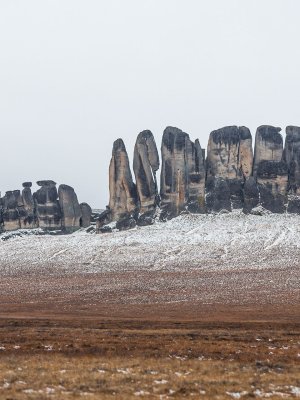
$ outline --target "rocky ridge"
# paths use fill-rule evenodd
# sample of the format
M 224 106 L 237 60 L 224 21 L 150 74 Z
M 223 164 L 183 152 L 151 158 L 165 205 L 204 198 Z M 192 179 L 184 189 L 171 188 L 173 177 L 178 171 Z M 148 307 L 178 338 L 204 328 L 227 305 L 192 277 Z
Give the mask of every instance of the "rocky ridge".
M 32 182 L 27 182 L 23 183 L 23 190 L 7 191 L 4 197 L 0 198 L 0 219 L 1 231 L 13 231 L 21 229 L 35 229 L 39 228 L 43 230 L 60 231 L 63 233 L 70 233 L 80 228 L 85 228 L 90 226 L 92 213 L 91 207 L 86 203 L 79 204 L 77 196 L 73 188 L 63 184 L 59 186 L 57 190 L 55 181 L 50 180 L 37 181 L 37 184 L 40 188 L 34 193 L 31 192 Z
M 239 208 L 245 213 L 260 214 L 264 210 L 274 213 L 293 213 L 300 214 L 300 127 L 287 126 L 285 145 L 281 133 L 281 128 L 264 125 L 257 129 L 253 153 L 251 132 L 247 127 L 229 126 L 210 132 L 206 157 L 198 139 L 194 143 L 188 134 L 175 127 L 167 127 L 163 133 L 161 149 L 161 168 L 160 191 L 158 190 L 156 176 L 160 164 L 157 147 L 152 133 L 148 130 L 139 133 L 135 146 L 133 168 L 137 184 L 133 182 L 128 155 L 123 141 L 119 139 L 114 143 L 110 168 L 110 203 L 106 210 L 99 218 L 97 225 L 99 232 L 111 232 L 113 226 L 120 230 L 132 228 L 138 225 L 151 225 L 158 216 L 163 222 L 186 212 L 200 214 L 220 212 L 229 212 Z

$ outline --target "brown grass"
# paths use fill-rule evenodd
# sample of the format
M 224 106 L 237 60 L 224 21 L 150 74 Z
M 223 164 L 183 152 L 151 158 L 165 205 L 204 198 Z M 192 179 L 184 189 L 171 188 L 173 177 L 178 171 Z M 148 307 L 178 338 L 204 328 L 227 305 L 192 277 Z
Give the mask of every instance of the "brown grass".
M 112 320 L 100 321 L 85 320 L 67 319 L 48 320 L 0 319 L 0 369 L 0 399 L 54 399 L 86 397 L 90 399 L 171 398 L 179 399 L 187 397 L 229 399 L 240 393 L 243 399 L 267 396 L 277 400 L 286 394 L 287 398 L 292 398 L 300 386 L 300 323 L 229 323 L 197 322 Z

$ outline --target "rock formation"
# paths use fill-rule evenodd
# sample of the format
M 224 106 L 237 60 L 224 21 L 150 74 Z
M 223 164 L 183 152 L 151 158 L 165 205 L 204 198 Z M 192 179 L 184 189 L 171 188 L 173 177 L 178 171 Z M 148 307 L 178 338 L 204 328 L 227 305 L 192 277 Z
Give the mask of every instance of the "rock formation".
M 205 170 L 202 150 L 198 141 L 196 144 L 191 141 L 188 134 L 177 128 L 171 127 L 167 127 L 164 132 L 162 142 L 162 149 L 161 194 L 161 199 L 162 219 L 174 217 L 190 206 L 194 210 L 200 212 L 204 212 L 205 208 L 204 200 L 205 194 L 204 190 L 205 186 Z
M 38 225 L 37 224 L 35 216 L 35 210 L 33 196 L 31 191 L 32 183 L 30 182 L 24 182 L 23 184 L 22 197 L 24 208 L 26 215 L 24 219 L 21 219 L 21 227 L 29 229 L 34 228 Z
M 247 127 L 228 126 L 214 131 L 210 134 L 207 151 L 207 156 L 206 185 L 208 209 L 212 211 L 219 211 L 223 209 L 230 211 L 233 208 L 243 208 L 243 186 L 246 179 L 251 175 L 253 163 L 252 138 L 251 133 Z
M 283 152 L 283 141 L 281 133 L 280 135 L 281 128 L 265 125 L 258 127 L 256 134 L 255 144 L 254 159 L 253 172 L 253 176 L 256 177 L 259 164 L 263 161 L 281 161 Z
M 90 227 L 91 223 L 92 210 L 91 207 L 86 203 L 81 203 L 80 206 L 81 211 L 81 215 L 80 226 L 84 228 Z
M 56 187 L 56 182 L 49 180 L 45 180 L 43 181 L 38 181 L 37 185 L 42 187 L 36 191 L 33 196 L 35 204 L 36 209 L 36 213 L 39 223 L 39 228 L 50 229 L 61 229 L 61 218 L 62 218 L 60 205 L 58 199 L 58 193 Z
M 145 130 L 138 135 L 134 151 L 134 159 L 133 166 L 136 182 L 137 193 L 139 200 L 139 208 L 140 216 L 138 220 L 138 224 L 143 225 L 147 225 L 153 223 L 153 218 L 158 202 L 158 194 L 156 173 L 160 166 L 158 153 L 154 137 L 151 131 Z
M 281 128 L 264 125 L 257 128 L 255 147 L 254 158 L 253 175 L 257 182 L 261 205 L 270 211 L 277 213 L 281 213 L 285 211 L 285 207 L 288 183 L 288 169 L 287 165 L 283 160 L 283 141 L 281 133 L 280 135 Z
M 296 213 L 300 214 L 300 127 L 292 126 L 288 126 L 286 129 L 286 135 L 285 146 L 283 155 L 283 159 L 286 163 L 288 168 L 289 181 L 288 186 L 288 206 L 287 211 L 292 213 Z
M 109 170 L 109 182 L 110 196 L 109 207 L 111 214 L 111 220 L 118 221 L 136 218 L 138 207 L 138 199 L 136 190 L 136 186 L 133 181 L 126 149 L 122 139 L 119 139 L 114 142 L 111 160 Z
M 71 232 L 79 228 L 80 228 L 80 220 L 82 215 L 80 206 L 78 201 L 77 196 L 74 190 L 71 186 L 65 185 L 64 184 L 59 186 L 58 190 L 58 194 L 61 213 L 61 224 L 63 229 L 67 231 Z
M 20 217 L 20 208 L 22 213 L 22 209 L 23 205 L 21 195 L 19 190 L 12 191 L 7 191 L 3 199 L 3 211 L 2 215 L 3 223 L 5 227 L 5 230 L 9 231 L 16 230 L 21 228 Z
M 288 171 L 287 164 L 283 161 L 270 161 L 260 161 L 256 174 L 257 174 L 257 182 L 260 195 L 260 204 L 266 209 L 275 213 L 283 213 L 285 210 L 286 197 L 288 184 Z

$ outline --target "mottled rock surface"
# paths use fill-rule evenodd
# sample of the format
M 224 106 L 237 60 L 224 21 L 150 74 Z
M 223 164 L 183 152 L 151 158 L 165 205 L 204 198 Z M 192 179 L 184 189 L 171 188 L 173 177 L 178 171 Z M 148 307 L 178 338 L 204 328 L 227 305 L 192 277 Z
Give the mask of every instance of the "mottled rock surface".
M 2 217 L 4 225 L 6 231 L 10 231 L 20 229 L 21 227 L 20 216 L 24 217 L 24 212 L 22 212 L 24 208 L 21 195 L 19 190 L 15 190 L 13 191 L 7 191 L 3 199 L 3 210 Z
M 128 155 L 124 143 L 122 139 L 119 139 L 114 142 L 111 160 L 109 170 L 109 181 L 110 197 L 109 206 L 111 213 L 112 220 L 119 220 L 137 213 L 138 207 L 138 199 L 136 190 L 136 186 L 133 181 L 129 163 Z
M 190 139 L 188 134 L 177 128 L 171 127 L 167 127 L 164 131 L 161 150 L 162 154 L 161 189 L 161 198 L 162 218 L 170 218 L 178 215 L 189 206 L 199 212 L 205 208 L 204 203 L 205 171 L 203 153 L 199 143 L 193 143 Z
M 288 175 L 288 169 L 287 164 L 283 161 L 263 161 L 259 163 L 257 171 L 257 182 L 260 194 L 260 204 L 266 209 L 275 213 L 283 213 L 285 210 L 285 205 L 287 201 Z
M 92 209 L 91 208 L 88 203 L 82 203 L 80 204 L 81 214 L 80 227 L 86 228 L 90 226 L 91 224 Z
M 252 174 L 253 161 L 252 138 L 251 133 L 247 127 L 228 126 L 211 132 L 209 139 L 207 151 L 207 168 L 206 173 L 207 179 L 206 184 L 208 208 L 211 211 L 219 211 L 220 209 L 231 210 L 231 208 L 243 208 L 243 189 L 244 181 Z M 229 203 L 228 200 L 228 189 L 229 191 Z M 226 185 L 223 180 L 227 181 Z M 226 192 L 222 193 L 223 189 Z
M 158 193 L 156 173 L 160 165 L 158 151 L 153 134 L 149 130 L 145 130 L 138 135 L 134 151 L 134 158 L 133 167 L 136 180 L 137 194 L 139 199 L 139 203 L 141 218 L 145 223 L 148 220 L 142 215 L 147 214 L 149 217 L 152 213 L 152 217 L 158 204 Z M 149 222 L 154 220 L 150 217 Z
M 81 208 L 78 201 L 77 195 L 72 187 L 64 184 L 59 186 L 58 191 L 59 202 L 61 211 L 61 218 L 62 228 L 67 231 L 74 231 L 80 227 L 80 220 L 82 215 L 81 212 Z
M 58 199 L 58 194 L 55 181 L 49 180 L 45 180 L 43 181 L 38 181 L 37 185 L 41 187 L 35 192 L 33 196 L 35 204 L 36 210 L 36 215 L 38 219 L 39 227 L 46 229 L 61 229 L 61 212 L 60 205 Z
M 26 214 L 25 218 L 21 218 L 21 228 L 26 228 L 31 229 L 36 227 L 37 226 L 37 222 L 35 216 L 35 209 L 33 197 L 31 190 L 32 184 L 31 182 L 25 182 L 21 185 L 23 186 L 22 194 L 22 198 L 24 209 Z
M 246 214 L 250 213 L 252 209 L 258 206 L 260 198 L 259 190 L 256 181 L 251 175 L 249 178 L 247 178 L 244 184 L 243 191 L 243 200 L 244 198 L 243 206 L 243 210 Z
M 265 161 L 281 161 L 283 153 L 283 139 L 281 133 L 280 135 L 281 128 L 267 125 L 263 125 L 258 128 L 256 134 L 255 144 L 254 159 L 253 172 L 253 176 L 256 178 L 257 172 L 260 162 Z

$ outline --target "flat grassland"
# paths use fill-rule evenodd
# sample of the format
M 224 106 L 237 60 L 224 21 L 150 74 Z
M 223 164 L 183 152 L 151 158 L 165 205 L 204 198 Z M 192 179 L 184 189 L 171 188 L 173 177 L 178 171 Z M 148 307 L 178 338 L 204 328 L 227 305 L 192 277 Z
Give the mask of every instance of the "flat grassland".
M 70 399 L 86 397 L 90 399 L 129 399 L 133 398 L 158 399 L 179 399 L 187 397 L 205 399 L 295 398 L 300 396 L 300 336 L 299 307 L 292 307 L 283 319 L 284 308 L 265 307 L 258 310 L 253 307 L 229 309 L 215 306 L 201 310 L 191 304 L 168 309 L 156 305 L 156 317 L 154 321 L 152 306 L 146 306 L 142 314 L 149 319 L 130 319 L 125 316 L 137 314 L 142 310 L 119 306 L 117 319 L 113 317 L 115 307 L 104 309 L 102 317 L 100 307 L 94 315 L 92 308 L 86 310 L 86 316 L 75 313 L 49 317 L 33 315 L 9 316 L 0 318 L 0 399 Z M 193 311 L 201 321 L 187 319 Z M 252 318 L 255 313 L 259 321 L 247 321 L 248 317 Z M 113 318 L 103 317 L 110 312 Z

